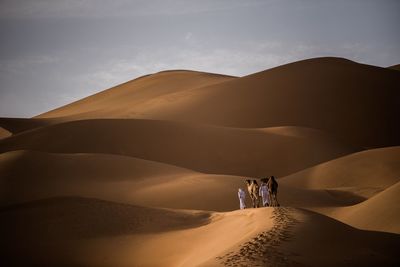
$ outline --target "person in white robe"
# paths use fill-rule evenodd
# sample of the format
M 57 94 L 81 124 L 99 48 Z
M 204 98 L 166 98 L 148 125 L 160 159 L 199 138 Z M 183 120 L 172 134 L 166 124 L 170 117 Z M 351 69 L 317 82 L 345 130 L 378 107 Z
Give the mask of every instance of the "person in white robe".
M 240 203 L 240 209 L 245 209 L 246 207 L 245 201 L 246 195 L 245 191 L 243 189 L 239 188 L 238 191 L 238 195 Z
M 259 188 L 259 196 L 263 197 L 262 198 L 262 202 L 264 207 L 270 206 L 269 205 L 269 193 L 267 184 L 264 182 L 262 182 Z

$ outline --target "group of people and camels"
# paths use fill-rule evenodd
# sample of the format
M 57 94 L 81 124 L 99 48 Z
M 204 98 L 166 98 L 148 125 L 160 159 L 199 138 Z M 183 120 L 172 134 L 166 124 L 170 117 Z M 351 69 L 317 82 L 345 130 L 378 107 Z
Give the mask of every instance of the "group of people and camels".
M 263 207 L 278 207 L 279 205 L 277 198 L 278 183 L 273 175 L 268 178 L 261 178 L 260 180 L 261 182 L 259 186 L 256 179 L 247 179 L 246 182 L 248 192 L 251 199 L 253 208 L 257 208 L 260 207 L 260 199 Z M 246 207 L 245 201 L 246 195 L 245 191 L 241 188 L 239 188 L 238 195 L 240 203 L 240 209 L 245 209 Z

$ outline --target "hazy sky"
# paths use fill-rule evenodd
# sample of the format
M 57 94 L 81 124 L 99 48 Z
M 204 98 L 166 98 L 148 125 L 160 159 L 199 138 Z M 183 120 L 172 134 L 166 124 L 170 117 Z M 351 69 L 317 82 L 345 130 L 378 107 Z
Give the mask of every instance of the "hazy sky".
M 300 59 L 323 56 L 340 56 L 360 62 L 384 67 L 400 63 L 400 1 L 394 0 L 342 0 L 303 0 L 201 0 L 197 1 L 181 0 L 18 0 L 0 0 L 0 116 L 30 117 L 73 101 L 142 75 L 168 69 L 189 69 L 241 76 Z

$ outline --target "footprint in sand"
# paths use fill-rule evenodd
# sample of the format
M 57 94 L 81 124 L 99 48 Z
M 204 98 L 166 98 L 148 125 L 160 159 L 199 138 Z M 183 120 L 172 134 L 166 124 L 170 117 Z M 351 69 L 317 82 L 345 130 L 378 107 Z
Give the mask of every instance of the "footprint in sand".
M 300 266 L 300 264 L 289 260 L 289 256 L 279 250 L 281 243 L 291 239 L 292 235 L 291 230 L 298 222 L 291 214 L 291 209 L 280 207 L 274 209 L 272 217 L 274 221 L 274 226 L 268 231 L 262 232 L 251 240 L 241 245 L 237 251 L 232 251 L 222 256 L 216 257 L 226 266 Z

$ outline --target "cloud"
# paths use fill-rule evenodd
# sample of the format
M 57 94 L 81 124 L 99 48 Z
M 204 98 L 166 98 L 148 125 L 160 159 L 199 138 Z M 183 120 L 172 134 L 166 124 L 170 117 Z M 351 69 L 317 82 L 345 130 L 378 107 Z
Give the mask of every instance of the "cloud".
M 30 56 L 15 58 L 7 60 L 0 60 L 0 73 L 17 74 L 23 72 L 29 71 L 29 69 L 36 68 L 40 68 L 44 66 L 42 65 L 49 65 L 57 62 L 60 61 L 60 58 L 55 56 L 47 55 L 32 55 Z
M 184 39 L 187 41 L 191 40 L 193 36 L 193 33 L 191 32 L 187 32 Z

